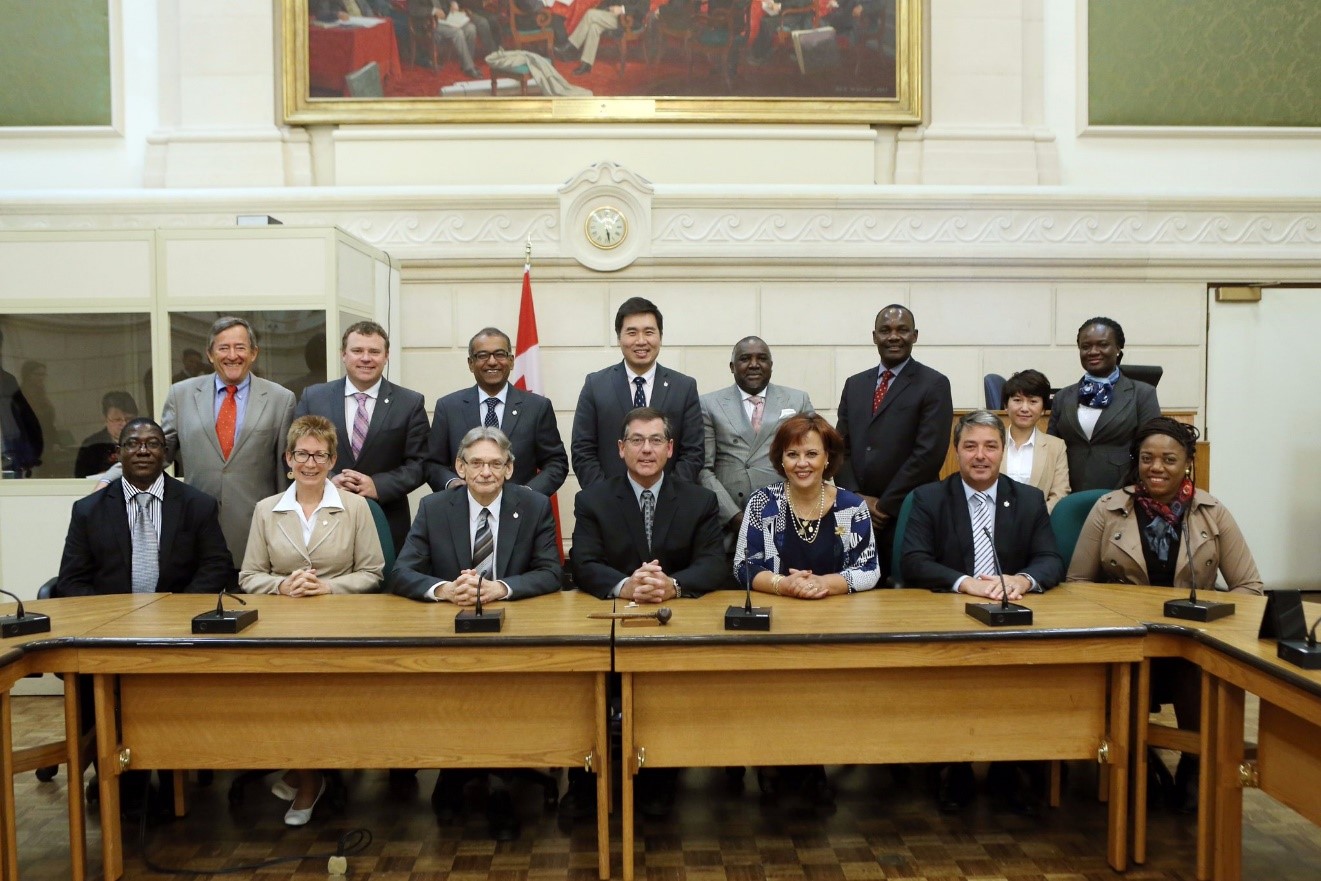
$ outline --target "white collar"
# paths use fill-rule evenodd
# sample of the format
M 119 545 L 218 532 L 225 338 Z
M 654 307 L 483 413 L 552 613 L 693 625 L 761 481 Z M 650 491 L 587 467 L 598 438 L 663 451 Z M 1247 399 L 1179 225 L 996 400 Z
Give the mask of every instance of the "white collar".
M 332 508 L 342 510 L 344 507 L 338 490 L 332 482 L 327 479 L 324 484 L 322 497 L 314 512 L 326 508 Z M 274 511 L 301 511 L 301 507 L 297 501 L 296 495 L 297 483 L 290 485 L 272 509 Z
M 362 392 L 374 399 L 379 397 L 381 386 L 383 381 L 383 377 L 378 379 L 375 384 Z M 347 377 L 345 380 L 345 397 L 352 397 L 360 392 Z

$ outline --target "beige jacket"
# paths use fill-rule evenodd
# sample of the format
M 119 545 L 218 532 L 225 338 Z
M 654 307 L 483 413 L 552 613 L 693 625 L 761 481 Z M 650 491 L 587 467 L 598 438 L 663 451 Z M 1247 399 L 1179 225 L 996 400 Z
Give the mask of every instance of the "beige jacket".
M 1099 499 L 1082 528 L 1067 575 L 1068 581 L 1150 584 L 1130 487 L 1108 493 Z M 1245 540 L 1229 510 L 1210 494 L 1197 489 L 1187 516 L 1191 534 L 1191 549 L 1197 589 L 1212 589 L 1219 571 L 1228 586 L 1217 589 L 1243 590 L 1261 595 L 1263 583 Z M 1191 586 L 1187 547 L 1180 545 L 1173 587 L 1186 588 Z
M 1046 501 L 1047 512 L 1052 511 L 1061 498 L 1069 494 L 1070 488 L 1067 455 L 1067 448 L 1063 440 L 1038 429 L 1033 440 L 1034 447 L 1032 468 L 1028 484 L 1042 491 Z
M 248 593 L 277 593 L 282 580 L 296 569 L 311 566 L 334 593 L 361 593 L 381 590 L 384 562 L 382 550 L 370 508 L 363 498 L 348 492 L 340 492 L 343 509 L 326 508 L 319 510 L 310 540 L 305 547 L 299 515 L 293 511 L 273 511 L 283 494 L 274 495 L 258 502 L 253 517 L 239 582 L 240 589 Z

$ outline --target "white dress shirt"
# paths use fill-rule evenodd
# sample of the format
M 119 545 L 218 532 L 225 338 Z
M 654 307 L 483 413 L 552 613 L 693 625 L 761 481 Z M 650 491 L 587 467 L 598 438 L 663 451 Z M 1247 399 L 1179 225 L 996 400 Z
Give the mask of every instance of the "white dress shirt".
M 492 539 L 492 577 L 506 590 L 503 599 L 508 599 L 512 594 L 512 590 L 504 581 L 499 581 L 496 561 L 498 557 L 499 539 L 499 522 L 503 492 L 487 505 L 482 505 L 468 491 L 467 496 L 469 516 L 469 548 L 473 547 L 480 522 L 480 517 L 483 507 L 489 511 L 488 525 Z M 444 601 L 438 590 L 448 581 L 442 580 L 437 582 L 428 589 L 426 596 L 436 602 Z
M 352 382 L 346 379 L 345 386 L 345 423 L 351 439 L 358 406 L 357 400 L 354 396 L 360 392 Z M 361 392 L 368 395 L 365 403 L 369 425 L 374 413 L 377 400 L 379 396 L 382 380 L 378 379 L 374 385 Z
M 644 380 L 643 391 L 647 407 L 651 405 L 655 379 L 657 371 L 657 362 L 653 362 L 650 368 L 644 374 L 636 374 L 629 365 L 625 364 L 629 387 L 628 391 L 630 401 L 633 400 L 636 390 L 634 379 L 640 375 Z

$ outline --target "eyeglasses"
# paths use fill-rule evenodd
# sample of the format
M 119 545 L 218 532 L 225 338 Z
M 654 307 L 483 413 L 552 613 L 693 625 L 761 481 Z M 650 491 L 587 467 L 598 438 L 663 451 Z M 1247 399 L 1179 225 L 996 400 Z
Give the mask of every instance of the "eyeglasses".
M 482 362 L 493 360 L 503 362 L 511 359 L 511 354 L 505 350 L 498 350 L 494 351 L 479 351 L 474 353 L 470 356 L 473 361 Z
M 634 449 L 641 449 L 648 446 L 652 448 L 659 448 L 663 447 L 668 443 L 669 439 L 662 436 L 651 436 L 631 435 L 625 439 L 625 443 L 630 447 Z
M 497 472 L 503 469 L 507 465 L 507 460 L 497 460 L 493 461 L 479 460 L 469 460 L 465 458 L 463 460 L 467 466 L 478 472 L 489 469 L 493 472 Z
M 292 451 L 291 456 L 295 462 L 301 463 L 305 463 L 310 460 L 319 465 L 324 464 L 330 461 L 331 457 L 330 453 L 323 451 L 316 451 L 314 452 L 300 449 Z
M 141 448 L 144 448 L 151 452 L 159 452 L 165 448 L 165 444 L 160 440 L 153 438 L 143 440 L 137 439 L 130 439 L 121 442 L 119 446 L 121 450 L 126 453 L 131 453 Z

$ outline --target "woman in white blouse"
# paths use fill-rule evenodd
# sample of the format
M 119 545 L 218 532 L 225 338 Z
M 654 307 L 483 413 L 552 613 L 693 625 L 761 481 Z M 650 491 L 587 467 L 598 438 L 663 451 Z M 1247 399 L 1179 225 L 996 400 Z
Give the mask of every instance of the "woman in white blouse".
M 1045 496 L 1048 511 L 1052 510 L 1059 500 L 1070 492 L 1070 487 L 1066 447 L 1063 441 L 1038 429 L 1038 423 L 1050 394 L 1049 381 L 1040 371 L 1029 369 L 1014 373 L 1003 385 L 1003 401 L 1009 420 L 1009 435 L 1000 471 L 1010 478 L 1040 489 Z

